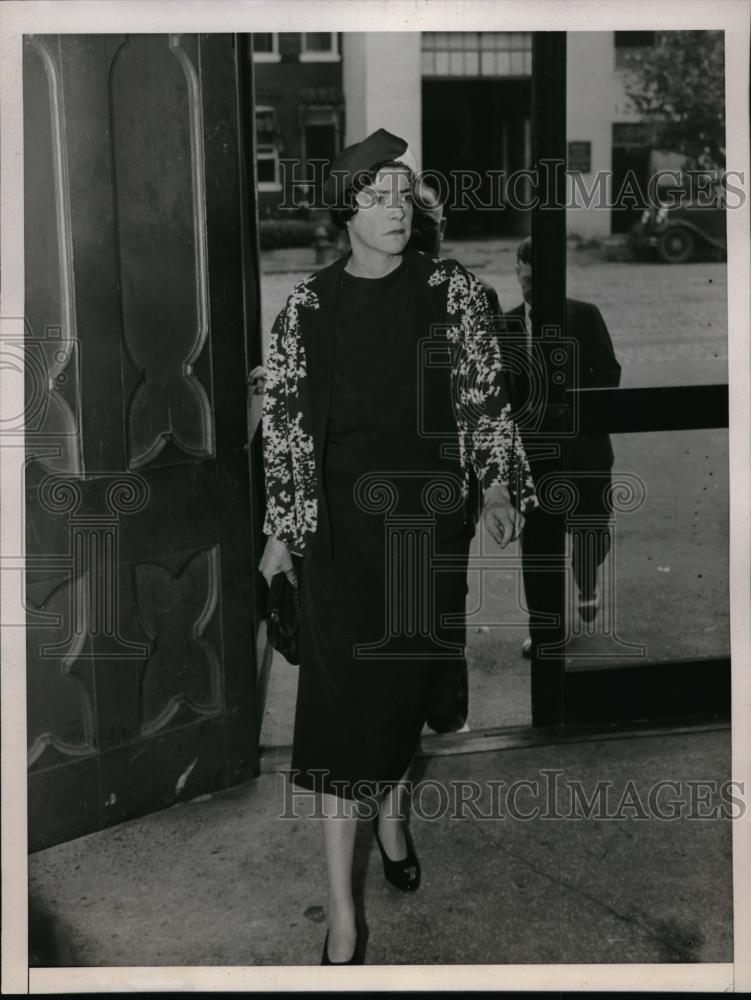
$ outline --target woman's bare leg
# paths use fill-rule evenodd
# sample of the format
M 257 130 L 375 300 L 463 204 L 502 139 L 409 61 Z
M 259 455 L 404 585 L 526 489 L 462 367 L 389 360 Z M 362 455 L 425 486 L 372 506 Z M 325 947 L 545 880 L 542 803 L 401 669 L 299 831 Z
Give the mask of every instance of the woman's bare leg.
M 333 962 L 347 962 L 352 956 L 356 941 L 355 910 L 352 892 L 352 869 L 358 816 L 356 803 L 330 794 L 321 794 L 321 806 L 325 817 L 321 821 L 324 848 L 328 877 L 328 894 L 327 917 L 329 935 L 328 942 L 328 957 Z

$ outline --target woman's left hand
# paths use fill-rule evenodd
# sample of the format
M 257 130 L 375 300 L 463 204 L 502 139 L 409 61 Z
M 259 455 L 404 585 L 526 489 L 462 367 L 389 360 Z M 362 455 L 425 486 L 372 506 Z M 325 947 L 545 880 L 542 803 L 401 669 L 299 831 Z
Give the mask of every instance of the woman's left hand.
M 485 495 L 482 516 L 485 526 L 498 545 L 503 548 L 521 535 L 524 524 L 524 515 L 512 505 L 507 489 L 500 486 L 496 486 L 488 490 Z

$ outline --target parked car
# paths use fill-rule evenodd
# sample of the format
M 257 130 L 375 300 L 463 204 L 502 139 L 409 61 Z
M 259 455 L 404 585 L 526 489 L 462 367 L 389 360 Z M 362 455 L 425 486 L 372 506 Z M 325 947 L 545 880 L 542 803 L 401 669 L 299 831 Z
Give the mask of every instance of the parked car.
M 631 246 L 637 255 L 645 258 L 654 257 L 666 263 L 679 263 L 686 262 L 700 252 L 709 252 L 726 257 L 727 245 L 724 190 L 717 188 L 711 202 L 703 204 L 687 196 L 680 199 L 674 196 L 672 200 L 676 207 L 670 207 L 670 199 L 665 205 L 652 205 L 644 210 L 639 220 L 630 231 Z

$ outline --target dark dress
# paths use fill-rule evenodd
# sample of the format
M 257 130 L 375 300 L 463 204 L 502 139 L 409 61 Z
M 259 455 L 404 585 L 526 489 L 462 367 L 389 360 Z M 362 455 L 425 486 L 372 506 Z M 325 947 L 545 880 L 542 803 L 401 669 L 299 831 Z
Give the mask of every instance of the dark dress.
M 421 380 L 420 329 L 404 263 L 381 279 L 358 278 L 343 271 L 338 295 L 334 371 L 323 468 L 323 477 L 334 559 L 317 561 L 315 543 L 306 551 L 301 568 L 301 656 L 290 779 L 298 786 L 358 799 L 385 789 L 403 776 L 415 752 L 439 676 L 463 661 L 465 636 L 466 563 L 469 533 L 457 504 L 440 504 L 440 483 L 460 473 L 457 457 L 442 457 L 441 439 L 420 433 Z M 429 499 L 430 486 L 438 487 L 439 503 Z M 441 620 L 446 613 L 453 614 L 453 623 Z

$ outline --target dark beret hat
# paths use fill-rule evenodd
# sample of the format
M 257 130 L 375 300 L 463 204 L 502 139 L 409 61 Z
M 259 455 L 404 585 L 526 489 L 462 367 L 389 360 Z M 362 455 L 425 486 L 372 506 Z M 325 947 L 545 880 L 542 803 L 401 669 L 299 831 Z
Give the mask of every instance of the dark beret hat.
M 323 190 L 325 204 L 332 206 L 341 202 L 343 194 L 351 185 L 356 175 L 375 166 L 388 161 L 402 162 L 416 173 L 417 166 L 416 160 L 406 141 L 381 128 L 377 130 L 363 140 L 346 147 L 334 160 Z

